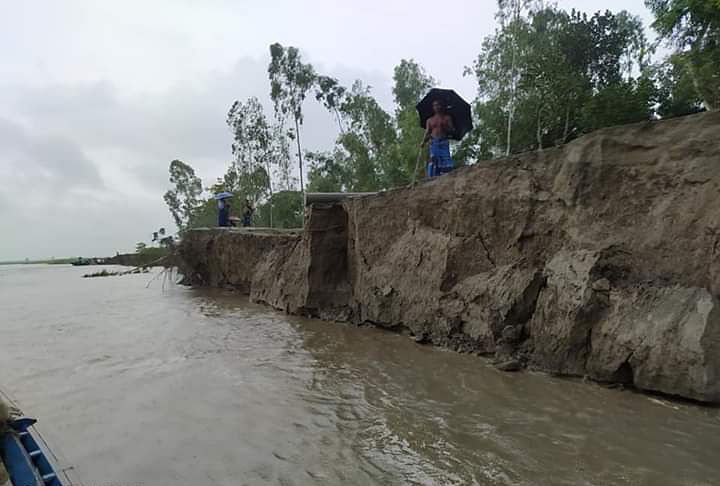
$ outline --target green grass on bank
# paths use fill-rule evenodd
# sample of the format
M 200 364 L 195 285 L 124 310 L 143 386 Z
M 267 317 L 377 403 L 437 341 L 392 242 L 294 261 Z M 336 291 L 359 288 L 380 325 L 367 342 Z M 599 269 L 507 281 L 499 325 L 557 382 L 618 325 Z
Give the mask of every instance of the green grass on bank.
M 97 257 L 100 259 L 104 260 L 104 264 L 121 264 L 133 266 L 144 266 L 156 261 L 170 253 L 169 249 L 160 247 L 147 247 L 136 253 L 120 255 L 113 257 Z M 0 265 L 44 264 L 69 264 L 78 261 L 78 257 L 70 257 L 66 258 L 57 258 L 32 260 L 28 259 L 22 260 L 4 261 L 0 261 Z M 95 259 L 96 257 L 80 257 L 83 259 Z

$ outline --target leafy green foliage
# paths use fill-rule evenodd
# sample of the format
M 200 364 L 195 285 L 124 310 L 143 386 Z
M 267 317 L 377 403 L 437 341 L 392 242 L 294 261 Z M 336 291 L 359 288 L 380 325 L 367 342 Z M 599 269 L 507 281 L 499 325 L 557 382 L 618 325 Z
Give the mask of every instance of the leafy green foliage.
M 680 116 L 695 113 L 702 111 L 702 100 L 694 84 L 687 62 L 679 55 L 671 55 L 666 62 L 659 66 L 657 78 L 659 83 L 658 89 L 660 102 L 656 112 L 663 118 Z
M 625 12 L 598 12 L 592 15 L 562 10 L 541 0 L 498 0 L 497 31 L 484 40 L 480 54 L 466 73 L 477 79 L 478 95 L 473 102 L 474 129 L 455 147 L 454 156 L 457 165 L 506 154 L 552 147 L 602 127 L 692 113 L 720 106 L 720 0 L 645 0 L 656 16 L 655 28 L 677 51 L 662 63 L 650 64 L 654 49 L 647 41 L 641 20 Z M 223 176 L 207 190 L 212 194 L 222 191 L 234 192 L 237 211 L 246 197 L 257 209 L 253 221 L 261 226 L 298 227 L 303 223 L 304 157 L 310 162 L 307 190 L 321 192 L 382 190 L 410 183 L 418 165 L 423 172 L 428 153 L 418 149 L 423 136 L 415 106 L 436 82 L 416 61 L 403 59 L 393 71 L 394 110 L 387 112 L 376 100 L 370 87 L 357 80 L 348 88 L 331 76 L 320 74 L 302 59 L 298 48 L 270 45 L 269 82 L 275 117 L 270 124 L 257 98 L 234 102 L 226 118 L 233 137 L 232 162 Z M 218 203 L 210 196 L 203 199 L 201 182 L 190 166 L 176 159 L 170 166 L 170 181 L 174 186 L 164 196 L 180 232 L 192 227 L 216 225 Z M 340 133 L 333 148 L 329 151 L 303 153 L 300 139 L 304 104 L 309 93 L 335 117 Z M 300 173 L 300 191 L 289 190 L 295 183 L 290 173 L 290 143 L 295 142 Z
M 360 81 L 356 81 L 351 89 L 345 92 L 341 104 L 337 107 L 338 113 L 346 128 L 339 136 L 335 150 L 329 153 L 308 153 L 312 168 L 309 173 L 309 184 L 311 188 L 323 187 L 329 190 L 372 191 L 382 187 L 381 180 L 387 167 L 387 150 L 391 148 L 396 139 L 391 116 L 384 111 L 370 93 L 370 88 L 363 85 Z
M 207 189 L 207 196 L 202 198 L 202 184 L 190 166 L 179 161 L 173 161 L 170 166 L 171 182 L 176 186 L 166 194 L 165 199 L 181 232 L 191 228 L 216 226 L 218 221 L 218 204 L 213 195 L 223 191 L 233 192 L 234 198 L 229 201 L 232 215 L 239 215 L 246 199 L 259 210 L 254 217 L 255 223 L 273 227 L 295 227 L 302 222 L 302 194 L 286 190 L 290 186 L 288 137 L 279 123 L 269 123 L 262 106 L 256 98 L 250 98 L 245 102 L 235 101 L 229 110 L 226 122 L 230 129 L 233 137 L 231 148 L 233 159 L 225 174 Z M 276 183 L 282 190 L 275 195 L 272 188 Z M 164 242 L 158 230 L 155 240 Z M 275 210 L 275 204 L 281 205 Z
M 582 107 L 581 120 L 584 131 L 589 132 L 604 127 L 627 124 L 652 118 L 655 99 L 655 87 L 651 79 L 644 76 L 636 80 L 626 81 L 619 81 L 601 89 Z
M 192 225 L 193 217 L 200 203 L 199 198 L 202 193 L 202 182 L 195 174 L 194 169 L 190 166 L 179 160 L 173 160 L 170 164 L 169 170 L 170 174 L 170 183 L 175 187 L 165 192 L 164 199 L 178 228 L 182 232 Z
M 341 150 L 337 149 L 332 153 L 310 152 L 306 154 L 311 166 L 308 176 L 308 192 L 340 192 L 348 190 L 348 185 L 352 177 L 349 173 L 349 165 L 345 159 L 346 155 Z
M 718 29 L 720 28 L 720 2 L 716 0 L 646 0 L 645 5 L 655 14 L 656 20 L 653 25 L 660 35 L 680 46 L 702 48 L 707 47 L 709 43 L 717 42 Z
M 309 191 L 372 191 L 405 185 L 411 181 L 424 131 L 420 126 L 415 106 L 435 82 L 415 60 L 402 60 L 395 70 L 393 93 L 397 104 L 394 117 L 383 109 L 372 95 L 371 89 L 360 81 L 356 81 L 350 89 L 345 89 L 333 83 L 328 83 L 340 96 L 335 97 L 336 102 L 333 107 L 344 129 L 338 138 L 335 149 L 331 152 L 306 154 L 311 164 L 309 175 Z
M 218 226 L 218 202 L 211 196 L 203 201 L 198 207 L 193 218 L 193 227 L 198 228 L 206 228 Z M 212 188 L 211 194 L 222 191 L 217 191 Z
M 402 111 L 415 110 L 415 106 L 437 82 L 413 59 L 407 60 L 403 59 L 398 66 L 395 67 L 393 75 L 393 93 L 398 112 Z
M 302 106 L 307 94 L 316 82 L 316 75 L 312 65 L 303 63 L 298 48 L 290 46 L 286 48 L 278 43 L 270 45 L 271 60 L 268 69 L 268 73 L 271 87 L 270 94 L 274 104 L 276 115 L 283 126 L 286 117 L 290 116 L 294 122 L 294 131 L 290 130 L 290 136 L 297 142 L 297 155 L 299 163 L 300 189 L 304 191 L 302 154 L 300 128 L 303 122 Z
M 399 65 L 395 67 L 393 77 L 394 82 L 393 93 L 396 105 L 395 111 L 397 136 L 397 147 L 393 154 L 397 162 L 389 165 L 385 172 L 385 182 L 387 187 L 396 187 L 411 182 L 419 154 L 422 158 L 422 165 L 424 169 L 428 153 L 420 150 L 419 145 L 423 138 L 424 131 L 419 122 L 416 106 L 432 87 L 436 85 L 437 81 L 427 74 L 425 70 L 414 59 L 406 60 L 402 59 Z
M 346 97 L 347 89 L 339 84 L 338 79 L 323 75 L 319 75 L 316 79 L 316 85 L 315 96 L 316 100 L 322 103 L 324 107 L 330 111 L 335 115 L 340 131 L 344 132 L 345 129 L 339 112 L 339 108 L 343 103 Z
M 277 166 L 287 169 L 287 164 L 281 163 L 287 160 L 287 138 L 276 136 L 277 128 L 270 125 L 267 120 L 262 106 L 257 98 L 251 97 L 244 103 L 238 101 L 234 102 L 227 116 L 227 123 L 233 135 L 232 151 L 233 155 L 233 161 L 223 179 L 223 187 L 225 191 L 232 192 L 239 201 L 249 200 L 254 207 L 263 199 L 272 196 L 273 189 L 272 182 L 273 169 Z M 270 223 L 272 227 L 272 210 Z
M 482 155 L 518 152 L 560 144 L 600 127 L 649 119 L 653 114 L 652 107 L 656 99 L 652 79 L 645 73 L 649 49 L 640 20 L 624 12 L 616 15 L 609 12 L 597 13 L 591 17 L 574 11 L 569 13 L 554 7 L 528 9 L 526 15 L 520 15 L 516 5 L 515 15 L 500 15 L 508 20 L 494 35 L 485 40 L 481 54 L 467 73 L 476 75 L 479 97 L 476 103 L 477 127 L 464 142 L 462 149 L 470 155 Z
M 697 94 L 703 101 L 706 108 L 712 110 L 720 109 L 720 2 L 716 0 L 646 0 L 646 5 L 656 16 L 654 27 L 663 38 L 676 48 L 675 56 L 669 61 L 681 81 L 691 80 Z M 679 63 L 685 63 L 685 67 L 679 67 Z
M 280 191 L 273 194 L 272 199 L 257 207 L 256 222 L 259 226 L 269 226 L 270 212 L 272 207 L 275 228 L 301 228 L 303 224 L 304 208 L 303 194 L 298 191 Z

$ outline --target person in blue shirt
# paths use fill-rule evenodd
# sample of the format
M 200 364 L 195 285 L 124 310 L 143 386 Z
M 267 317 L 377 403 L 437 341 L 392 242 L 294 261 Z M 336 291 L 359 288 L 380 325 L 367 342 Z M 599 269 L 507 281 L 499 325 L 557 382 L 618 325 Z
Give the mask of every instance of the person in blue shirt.
M 229 199 L 219 199 L 218 202 L 218 207 L 219 211 L 218 216 L 218 226 L 223 227 L 227 227 L 231 226 L 230 217 L 230 210 L 231 208 Z

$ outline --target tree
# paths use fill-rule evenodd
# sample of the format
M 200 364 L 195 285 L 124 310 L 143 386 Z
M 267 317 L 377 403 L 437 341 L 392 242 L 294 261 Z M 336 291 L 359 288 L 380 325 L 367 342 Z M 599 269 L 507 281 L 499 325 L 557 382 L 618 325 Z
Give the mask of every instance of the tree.
M 196 176 L 194 169 L 190 166 L 179 160 L 173 160 L 170 164 L 169 168 L 170 176 L 169 181 L 175 186 L 164 194 L 164 199 L 178 228 L 181 233 L 191 227 L 195 213 L 200 204 L 199 198 L 202 193 L 202 184 L 201 179 Z
M 564 143 L 582 134 L 600 127 L 618 123 L 627 123 L 652 118 L 655 99 L 654 80 L 648 71 L 647 60 L 648 50 L 640 20 L 624 12 L 616 15 L 609 12 L 597 13 L 591 17 L 574 11 L 568 13 L 553 7 L 540 8 L 536 6 L 525 15 L 515 16 L 512 25 L 504 25 L 492 36 L 486 39 L 481 53 L 469 72 L 474 73 L 478 81 L 478 98 L 476 106 L 477 127 L 461 145 L 462 151 L 471 154 L 493 154 L 526 151 Z
M 371 94 L 371 90 L 360 81 L 356 81 L 341 108 L 341 112 L 346 119 L 347 131 L 339 137 L 339 141 L 342 148 L 347 153 L 350 164 L 351 181 L 349 190 L 358 191 L 373 191 L 385 186 L 384 181 L 389 177 L 393 167 L 393 161 L 390 151 L 396 142 L 396 135 L 390 114 L 386 113 Z
M 269 210 L 272 205 L 274 214 L 275 227 L 280 228 L 301 228 L 303 224 L 304 208 L 304 199 L 302 194 L 298 191 L 292 191 L 282 190 L 273 194 L 272 199 L 258 206 L 257 211 L 257 219 L 260 225 L 266 225 L 269 219 Z
M 717 42 L 718 29 L 720 28 L 720 3 L 716 0 L 646 0 L 645 4 L 657 18 L 653 26 L 661 36 L 678 46 L 696 48 L 713 47 Z
M 710 110 L 720 109 L 720 2 L 716 0 L 646 0 L 645 4 L 657 18 L 653 25 L 663 39 L 676 48 L 674 63 L 686 63 L 687 72 L 698 94 L 703 100 L 706 108 Z
M 687 62 L 680 55 L 670 55 L 666 61 L 657 67 L 659 84 L 658 89 L 659 105 L 656 112 L 663 118 L 667 118 L 686 115 L 703 111 L 703 101 L 695 87 Z
M 308 154 L 312 164 L 309 175 L 311 187 L 334 187 L 338 190 L 361 191 L 373 191 L 390 186 L 398 165 L 396 154 L 397 138 L 392 117 L 383 110 L 371 94 L 371 89 L 357 80 L 350 89 L 345 92 L 342 103 L 337 108 L 346 129 L 339 136 L 334 151 L 327 153 L 312 153 Z
M 322 103 L 325 108 L 332 112 L 335 116 L 341 133 L 345 131 L 341 116 L 339 112 L 339 107 L 343 104 L 347 92 L 346 88 L 340 85 L 337 79 L 323 75 L 318 75 L 316 79 L 316 89 L 315 94 L 316 100 Z
M 243 199 L 249 198 L 255 207 L 266 198 L 272 203 L 273 187 L 273 175 L 275 166 L 281 169 L 287 166 L 287 138 L 281 135 L 281 129 L 268 123 L 262 106 L 257 98 L 251 97 L 244 103 L 235 100 L 228 114 L 226 122 L 230 128 L 233 135 L 232 151 L 233 161 L 224 178 L 225 190 L 232 192 Z M 271 203 L 269 226 L 273 226 Z
M 192 220 L 192 227 L 204 228 L 217 226 L 218 222 L 218 202 L 211 196 L 200 202 L 200 203 L 194 212 Z M 214 194 L 225 189 L 221 182 L 220 184 L 213 185 L 210 189 L 210 194 Z
M 309 173 L 309 189 L 316 191 L 374 191 L 408 184 L 412 178 L 424 130 L 420 127 L 416 106 L 435 82 L 416 61 L 403 59 L 395 69 L 393 91 L 395 102 L 394 115 L 385 111 L 373 96 L 371 88 L 357 80 L 349 90 L 340 85 L 332 77 L 318 76 L 318 91 L 316 97 L 327 108 L 335 113 L 341 128 L 334 150 L 326 152 L 313 152 L 306 154 L 311 166 Z
M 345 155 L 338 147 L 332 152 L 309 152 L 306 154 L 311 166 L 308 175 L 308 190 L 312 192 L 339 192 L 346 191 L 351 183 L 352 176 L 349 172 L 349 165 L 345 159 Z
M 623 39 L 624 49 L 622 63 L 622 68 L 627 77 L 627 81 L 632 81 L 634 75 L 647 69 L 649 64 L 649 57 L 653 50 L 648 43 L 647 38 L 642 20 L 638 17 L 630 14 L 626 11 L 621 11 L 616 15 L 617 29 L 619 34 Z
M 421 66 L 413 59 L 402 59 L 399 65 L 394 68 L 393 77 L 394 84 L 392 90 L 396 107 L 396 113 L 410 110 L 414 111 L 417 104 L 436 83 L 434 79 L 426 73 L 425 69 Z
M 511 143 L 512 129 L 516 106 L 516 98 L 520 74 L 520 58 L 522 54 L 520 41 L 523 13 L 532 6 L 533 0 L 498 0 L 498 13 L 496 16 L 501 22 L 508 35 L 508 41 L 510 49 L 509 78 L 508 88 L 509 92 L 509 96 L 507 112 L 507 138 L 506 155 L 509 155 L 511 151 Z
M 299 163 L 300 181 L 300 189 L 304 194 L 303 165 L 300 130 L 303 121 L 302 106 L 307 93 L 315 83 L 316 77 L 313 67 L 302 62 L 299 50 L 294 47 L 284 48 L 279 42 L 270 46 L 271 59 L 268 70 L 271 87 L 271 98 L 274 103 L 276 115 L 283 121 L 287 116 L 291 116 L 294 122 L 294 131 L 290 131 L 290 136 L 297 142 L 297 155 Z
M 395 163 L 389 164 L 385 169 L 385 177 L 388 187 L 394 187 L 407 184 L 412 180 L 417 158 L 427 156 L 427 154 L 418 153 L 425 130 L 420 126 L 416 105 L 437 82 L 413 59 L 407 60 L 403 59 L 394 69 L 393 78 L 393 93 L 396 106 L 395 115 L 398 143 L 393 159 Z
M 641 77 L 635 80 L 617 82 L 605 87 L 592 97 L 582 108 L 583 131 L 592 131 L 603 127 L 627 124 L 643 120 L 649 120 L 652 116 L 656 98 L 656 89 L 652 79 L 648 77 Z M 619 105 L 623 109 L 618 109 Z
M 517 94 L 522 65 L 520 59 L 523 47 L 521 41 L 527 37 L 524 33 L 528 28 L 528 22 L 522 14 L 525 2 L 513 1 L 498 1 L 499 10 L 497 17 L 500 22 L 500 28 L 491 36 L 484 40 L 481 53 L 471 67 L 466 69 L 466 74 L 475 74 L 478 84 L 478 97 L 475 103 L 476 113 L 481 114 L 477 129 L 473 133 L 476 145 L 481 140 L 494 154 L 502 150 L 506 155 L 513 150 L 513 138 L 523 138 L 513 134 L 517 129 Z M 466 145 L 466 151 L 471 151 Z

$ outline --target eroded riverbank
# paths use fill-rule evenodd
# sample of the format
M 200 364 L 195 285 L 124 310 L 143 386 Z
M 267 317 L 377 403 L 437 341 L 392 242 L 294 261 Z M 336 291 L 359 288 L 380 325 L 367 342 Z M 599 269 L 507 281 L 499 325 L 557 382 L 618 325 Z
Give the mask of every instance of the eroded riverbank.
M 523 368 L 634 386 L 639 389 L 711 403 L 720 403 L 720 173 L 720 113 L 708 113 L 670 120 L 604 129 L 557 148 L 476 164 L 420 185 L 331 204 L 312 204 L 306 212 L 304 232 L 298 234 L 227 229 L 190 230 L 180 246 L 181 262 L 189 282 L 198 286 L 231 287 L 287 313 L 379 327 L 409 333 L 418 341 L 491 356 L 501 368 Z
M 134 275 L 112 279 L 81 279 L 86 269 L 55 267 L 0 267 L 0 306 L 3 310 L 0 352 L 1 383 L 29 413 L 39 416 L 41 430 L 75 467 L 85 484 L 138 484 L 158 486 L 181 484 L 260 485 L 371 484 L 588 485 L 714 485 L 720 474 L 715 452 L 720 449 L 720 411 L 531 373 L 507 375 L 473 357 L 417 345 L 405 336 L 289 316 L 249 303 L 235 292 L 145 286 L 150 276 Z

